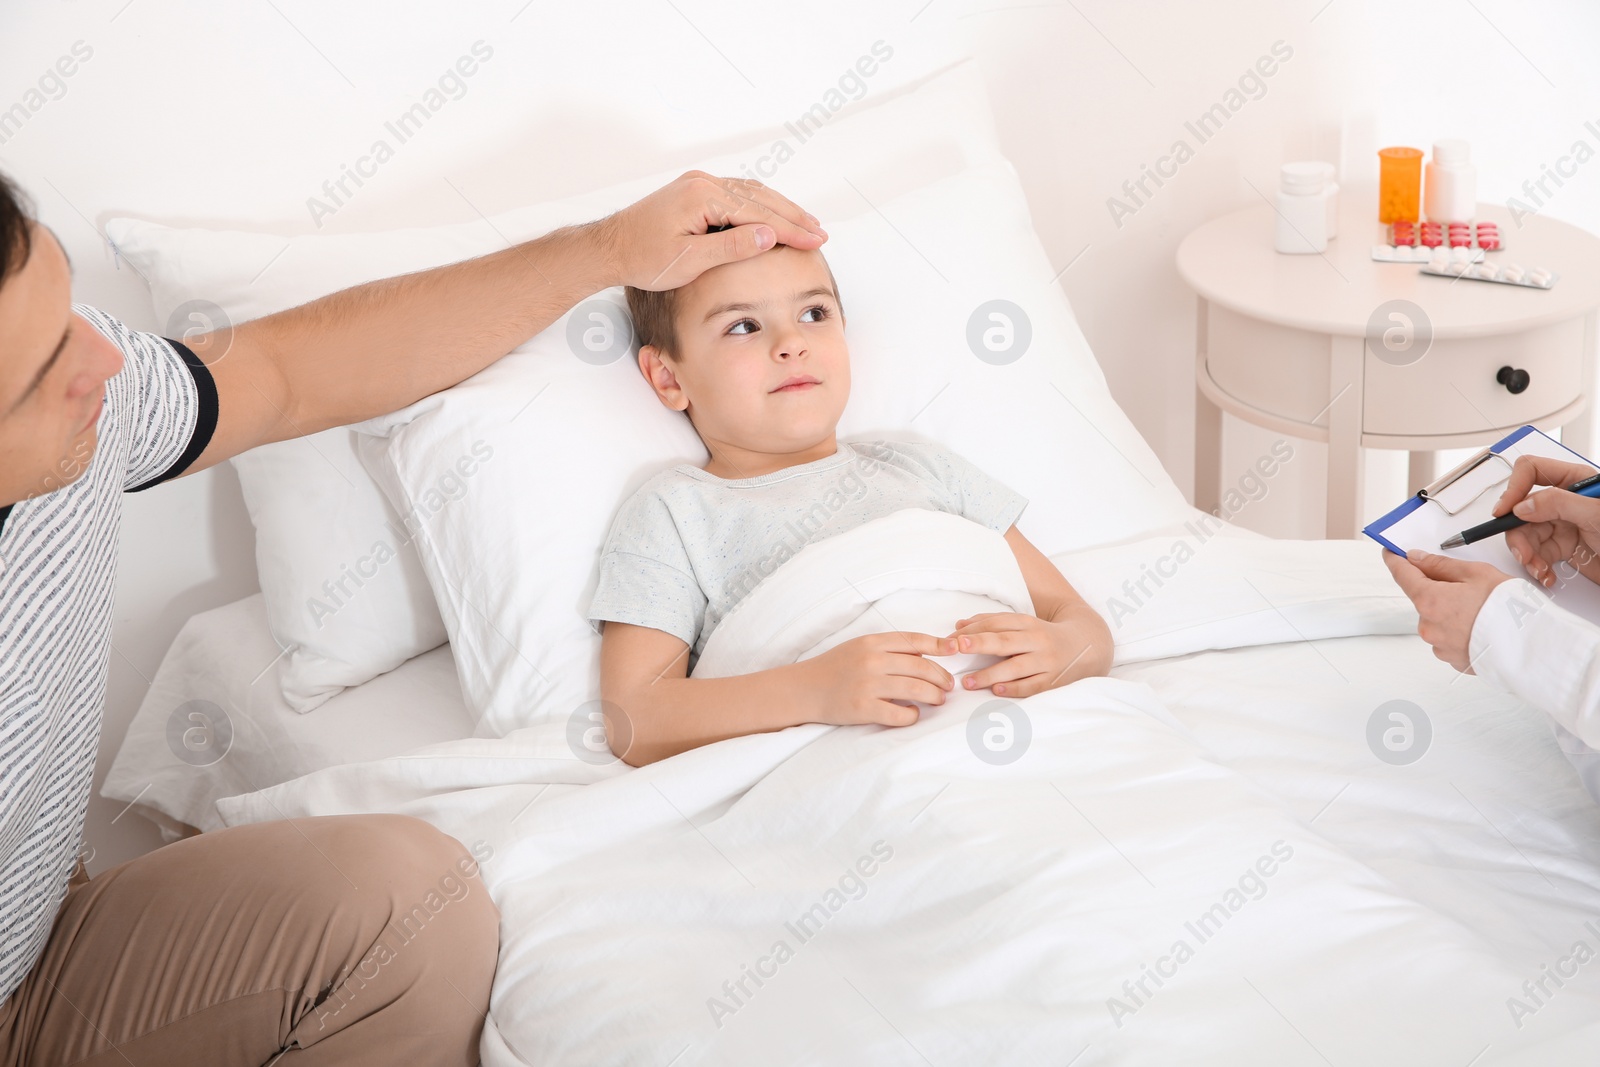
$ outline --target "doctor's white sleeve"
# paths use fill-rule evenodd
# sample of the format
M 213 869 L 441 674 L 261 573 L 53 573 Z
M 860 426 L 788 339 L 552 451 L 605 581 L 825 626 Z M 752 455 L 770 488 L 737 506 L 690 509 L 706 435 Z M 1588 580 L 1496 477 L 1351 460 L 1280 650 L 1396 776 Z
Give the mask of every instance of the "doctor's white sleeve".
M 1600 741 L 1600 627 L 1556 605 L 1540 588 L 1526 579 L 1514 579 L 1496 585 L 1475 619 L 1468 648 L 1472 669 L 1485 680 L 1543 710 L 1551 717 L 1562 749 L 1574 763 L 1590 792 L 1600 801 Z

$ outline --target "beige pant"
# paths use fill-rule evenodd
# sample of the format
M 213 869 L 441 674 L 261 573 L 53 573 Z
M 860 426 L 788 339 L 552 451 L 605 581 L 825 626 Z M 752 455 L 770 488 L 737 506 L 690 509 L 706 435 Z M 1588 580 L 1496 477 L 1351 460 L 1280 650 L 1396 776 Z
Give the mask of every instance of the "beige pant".
M 40 959 L 15 993 L 0 1008 L 0 1066 L 135 1067 L 182 1064 L 297 1067 L 328 1065 L 470 1065 L 478 1063 L 478 1046 L 497 960 L 499 918 L 466 847 L 423 822 L 400 815 L 300 819 L 236 827 L 180 841 L 71 886 Z

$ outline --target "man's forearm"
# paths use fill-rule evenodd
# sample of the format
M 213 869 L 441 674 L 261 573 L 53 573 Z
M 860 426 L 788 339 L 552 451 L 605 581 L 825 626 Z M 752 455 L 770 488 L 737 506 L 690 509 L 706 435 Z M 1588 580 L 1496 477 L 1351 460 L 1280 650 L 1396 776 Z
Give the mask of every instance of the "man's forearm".
M 279 418 L 266 439 L 280 440 L 362 420 L 393 411 L 474 374 L 552 323 L 583 298 L 615 283 L 605 221 L 559 230 L 540 239 L 464 262 L 358 286 L 239 327 L 231 341 L 242 357 L 269 361 L 281 379 L 282 400 L 274 403 Z M 196 346 L 201 359 L 208 359 L 206 349 Z
M 209 444 L 187 471 L 198 471 L 257 446 L 359 421 L 393 411 L 474 374 L 548 326 L 585 297 L 620 283 L 661 290 L 682 286 L 713 266 L 748 258 L 780 243 L 807 250 L 827 240 L 815 221 L 787 199 L 757 183 L 690 172 L 611 216 L 463 263 L 361 286 L 244 325 L 184 339 L 213 373 L 218 395 L 218 422 Z

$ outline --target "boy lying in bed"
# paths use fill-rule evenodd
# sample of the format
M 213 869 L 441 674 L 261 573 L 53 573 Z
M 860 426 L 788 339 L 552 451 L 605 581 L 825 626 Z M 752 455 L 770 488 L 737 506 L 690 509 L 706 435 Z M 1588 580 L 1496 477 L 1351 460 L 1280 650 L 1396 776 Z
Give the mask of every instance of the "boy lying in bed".
M 639 366 L 664 405 L 687 414 L 711 456 L 703 468 L 682 465 L 655 476 L 624 504 L 608 536 L 589 619 L 603 625 L 602 686 L 608 742 L 626 762 L 638 766 L 718 740 L 806 723 L 908 725 L 919 719 L 918 703 L 940 705 L 955 683 L 950 673 L 927 657 L 969 652 L 1006 657 L 963 678 L 964 688 L 1020 698 L 1107 671 L 1113 654 L 1109 629 L 1053 565 L 1013 525 L 1027 502 L 946 448 L 918 443 L 839 444 L 834 433 L 850 390 L 850 365 L 837 286 L 822 254 L 779 245 L 744 262 L 713 268 L 682 289 L 626 292 L 640 343 Z M 908 507 L 949 511 L 1003 533 L 1015 553 L 1038 616 L 994 612 L 956 621 L 949 636 L 891 631 L 849 640 L 812 659 L 740 677 L 687 678 L 718 623 L 786 551 L 797 530 L 811 543 Z

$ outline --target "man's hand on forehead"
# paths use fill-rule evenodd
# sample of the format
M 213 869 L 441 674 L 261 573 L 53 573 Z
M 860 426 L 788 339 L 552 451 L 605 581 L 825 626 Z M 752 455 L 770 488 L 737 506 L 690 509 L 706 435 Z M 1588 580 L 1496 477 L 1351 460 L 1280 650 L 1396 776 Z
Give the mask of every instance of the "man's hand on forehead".
M 828 237 L 815 218 L 784 197 L 760 183 L 741 179 L 721 179 L 693 170 L 635 204 L 602 221 L 610 247 L 613 270 L 617 281 L 639 289 L 658 291 L 680 288 L 712 267 L 749 258 L 780 244 L 804 250 L 819 249 Z

